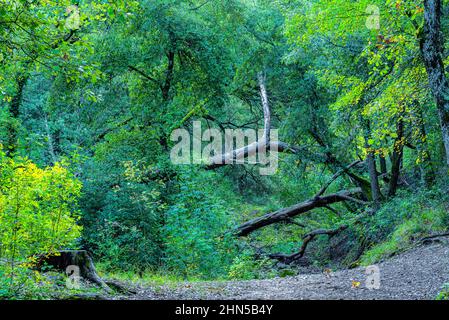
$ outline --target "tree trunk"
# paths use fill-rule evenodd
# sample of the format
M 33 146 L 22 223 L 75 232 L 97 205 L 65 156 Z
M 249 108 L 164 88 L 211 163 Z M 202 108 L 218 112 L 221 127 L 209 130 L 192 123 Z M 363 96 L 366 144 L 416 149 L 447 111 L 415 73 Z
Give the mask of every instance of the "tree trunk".
M 108 292 L 111 292 L 111 290 L 107 284 L 99 277 L 97 273 L 92 259 L 86 250 L 65 250 L 63 251 L 59 251 L 57 255 L 43 256 L 38 262 L 38 269 L 42 268 L 45 264 L 53 267 L 56 269 L 65 273 L 69 266 L 75 266 L 79 268 L 80 273 L 80 277 L 85 279 L 100 286 Z
M 381 154 L 379 155 L 380 171 L 382 175 L 388 174 L 387 173 L 387 165 L 385 157 L 383 154 Z
M 162 95 L 164 102 L 168 102 L 170 95 L 169 96 L 172 83 L 174 71 L 175 55 L 175 54 L 174 50 L 170 50 L 167 54 L 168 61 L 168 65 L 167 67 L 165 81 L 162 87 L 161 86 Z
M 417 111 L 416 117 L 418 122 L 417 125 L 419 128 L 419 136 L 417 146 L 418 156 L 420 160 L 419 163 L 420 175 L 422 184 L 427 186 L 431 186 L 435 179 L 435 174 L 429 149 L 427 143 L 427 133 L 424 118 L 422 112 L 421 106 L 417 104 Z
M 397 124 L 397 128 L 396 132 L 397 136 L 393 148 L 393 152 L 391 162 L 392 162 L 391 173 L 391 177 L 389 187 L 388 196 L 392 197 L 396 194 L 400 173 L 401 165 L 403 154 L 404 143 L 403 139 L 404 135 L 404 124 L 403 117 L 404 113 L 401 111 Z
M 429 80 L 429 84 L 435 99 L 439 115 L 443 141 L 445 147 L 446 159 L 447 164 L 449 165 L 449 86 L 448 81 L 445 75 L 445 70 L 443 60 L 443 41 L 441 33 L 441 19 L 442 7 L 441 0 L 424 0 L 424 27 L 423 34 L 420 45 L 421 52 L 427 72 Z
M 382 195 L 380 190 L 380 186 L 379 184 L 377 171 L 376 167 L 375 156 L 370 144 L 369 141 L 371 135 L 371 131 L 370 124 L 369 120 L 361 119 L 364 131 L 365 147 L 367 151 L 367 157 L 366 162 L 367 162 L 370 179 L 371 193 L 371 198 L 373 202 L 374 207 L 377 211 L 380 207 L 380 203 Z
M 259 229 L 279 222 L 288 220 L 296 216 L 310 211 L 317 208 L 327 207 L 331 204 L 346 201 L 351 201 L 358 202 L 365 204 L 363 201 L 353 198 L 355 196 L 362 195 L 362 190 L 358 188 L 353 190 L 346 190 L 324 196 L 318 196 L 288 208 L 284 208 L 249 221 L 241 225 L 236 229 L 235 234 L 238 236 L 245 236 Z
M 53 143 L 53 139 L 49 125 L 48 120 L 48 118 L 45 112 L 44 113 L 44 124 L 47 137 L 48 150 L 51 160 L 51 165 L 55 165 L 57 161 L 56 153 L 55 152 L 55 148 Z

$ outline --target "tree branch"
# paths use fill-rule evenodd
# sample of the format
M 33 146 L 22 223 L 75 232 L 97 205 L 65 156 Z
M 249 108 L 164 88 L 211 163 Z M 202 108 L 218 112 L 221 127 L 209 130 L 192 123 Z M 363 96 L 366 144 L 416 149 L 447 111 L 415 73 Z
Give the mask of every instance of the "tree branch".
M 227 153 L 215 156 L 210 159 L 210 164 L 205 168 L 208 170 L 214 169 L 226 165 L 241 161 L 246 158 L 255 154 L 260 150 L 267 149 L 275 150 L 279 146 L 279 142 L 277 142 L 270 144 L 271 116 L 267 92 L 265 84 L 266 78 L 263 73 L 259 73 L 258 78 L 260 90 L 260 94 L 264 116 L 264 125 L 263 136 L 257 141 L 238 149 L 233 150 Z
M 331 237 L 348 228 L 347 224 L 338 228 L 329 230 L 321 229 L 315 230 L 307 234 L 303 238 L 303 242 L 301 247 L 299 251 L 293 254 L 288 255 L 286 254 L 273 254 L 269 255 L 270 258 L 280 260 L 280 261 L 288 264 L 294 261 L 303 257 L 309 243 L 314 240 L 316 236 L 323 235 L 327 235 Z
M 340 170 L 332 176 L 330 180 L 326 183 L 316 195 L 315 197 L 318 197 L 324 194 L 328 187 L 340 176 L 344 173 L 345 173 L 351 168 L 362 162 L 359 160 L 357 160 L 352 163 L 344 168 Z
M 132 71 L 134 71 L 141 75 L 143 77 L 159 85 L 160 87 L 160 85 L 159 81 L 148 75 L 139 69 L 133 66 L 129 65 L 128 64 L 128 69 Z
M 276 211 L 251 220 L 239 226 L 235 231 L 235 236 L 246 236 L 259 229 L 276 223 L 290 219 L 294 217 L 308 212 L 314 209 L 323 207 L 325 208 L 331 204 L 348 200 L 363 204 L 367 204 L 353 197 L 362 194 L 361 188 L 357 188 L 352 190 L 345 190 L 332 194 L 313 198 L 290 207 L 281 209 Z

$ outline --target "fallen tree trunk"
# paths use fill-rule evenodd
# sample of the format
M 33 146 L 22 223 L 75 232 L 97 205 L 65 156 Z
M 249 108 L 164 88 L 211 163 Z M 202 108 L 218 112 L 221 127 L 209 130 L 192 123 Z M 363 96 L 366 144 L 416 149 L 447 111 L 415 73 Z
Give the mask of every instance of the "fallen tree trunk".
M 244 164 L 246 159 L 261 153 L 264 154 L 269 151 L 276 153 L 284 153 L 299 154 L 304 151 L 307 153 L 307 146 L 295 146 L 276 139 L 274 141 L 270 135 L 271 125 L 271 113 L 267 91 L 265 75 L 259 72 L 258 77 L 262 106 L 264 117 L 264 126 L 263 135 L 260 139 L 240 148 L 235 149 L 212 157 L 205 166 L 205 170 L 213 170 L 231 164 Z M 337 158 L 328 151 L 326 151 L 326 162 L 333 165 L 339 171 L 334 175 L 334 180 L 343 173 L 347 174 L 357 187 L 361 188 L 364 200 L 370 200 L 369 194 L 370 182 L 350 171 L 352 167 L 361 163 L 361 161 L 356 161 L 352 164 L 345 167 L 337 160 Z M 311 130 L 310 132 L 318 144 L 324 148 L 329 149 L 318 134 Z M 323 193 L 329 185 L 326 185 L 322 191 Z M 224 130 L 223 125 L 220 129 Z M 209 116 L 213 120 L 214 118 Z M 328 183 L 333 182 L 333 180 Z
M 301 214 L 305 213 L 317 208 L 327 207 L 332 204 L 344 201 L 352 201 L 363 204 L 367 204 L 366 203 L 353 197 L 363 194 L 361 188 L 357 188 L 350 190 L 344 190 L 336 193 L 323 196 L 317 196 L 313 198 L 295 205 L 288 208 L 284 208 L 249 221 L 241 225 L 234 231 L 237 236 L 246 236 L 256 230 L 269 225 L 290 219 Z
M 419 240 L 421 242 L 424 244 L 428 244 L 432 242 L 433 239 L 435 239 L 443 237 L 448 237 L 449 235 L 449 233 L 440 233 L 442 234 L 437 234 L 425 237 Z
M 228 154 L 218 156 L 210 160 L 210 164 L 206 165 L 205 170 L 212 170 L 231 164 L 243 164 L 247 158 L 253 156 L 259 152 L 264 150 L 269 152 L 270 150 L 281 153 L 286 153 L 297 154 L 301 151 L 305 149 L 297 146 L 290 145 L 284 142 L 280 141 L 272 141 L 267 145 L 264 140 L 260 140 L 251 144 L 233 151 Z
M 37 266 L 39 270 L 46 265 L 51 266 L 54 268 L 67 274 L 69 266 L 74 266 L 79 268 L 79 276 L 89 281 L 98 285 L 108 292 L 112 291 L 110 287 L 105 283 L 97 273 L 92 259 L 86 250 L 66 250 L 60 251 L 56 254 L 46 256 L 42 256 L 39 260 Z

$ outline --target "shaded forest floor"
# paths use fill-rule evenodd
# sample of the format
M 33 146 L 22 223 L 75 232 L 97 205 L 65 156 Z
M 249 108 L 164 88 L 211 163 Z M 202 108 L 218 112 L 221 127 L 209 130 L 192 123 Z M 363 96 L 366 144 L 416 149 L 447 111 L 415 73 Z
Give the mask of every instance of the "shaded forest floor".
M 128 296 L 119 296 L 114 299 L 164 300 L 179 299 L 193 300 L 206 299 L 287 299 L 293 300 L 312 299 L 434 299 L 441 290 L 443 285 L 449 282 L 449 244 L 445 241 L 420 246 L 395 256 L 378 264 L 380 271 L 380 290 L 370 290 L 365 287 L 366 276 L 364 267 L 347 270 L 342 270 L 330 273 L 302 274 L 294 277 L 278 278 L 267 280 L 181 283 L 177 285 L 157 286 L 148 287 L 141 285 L 134 288 L 135 294 Z M 357 288 L 357 282 L 361 283 Z

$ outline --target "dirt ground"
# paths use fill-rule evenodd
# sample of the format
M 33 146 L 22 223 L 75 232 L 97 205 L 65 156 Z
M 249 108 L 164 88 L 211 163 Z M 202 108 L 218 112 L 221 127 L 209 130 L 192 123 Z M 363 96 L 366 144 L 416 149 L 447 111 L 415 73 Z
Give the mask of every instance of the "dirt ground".
M 136 293 L 129 296 L 115 297 L 119 299 L 148 300 L 205 300 L 209 299 L 250 300 L 280 299 L 293 300 L 316 299 L 361 299 L 366 300 L 379 299 L 383 300 L 406 299 L 434 299 L 445 283 L 449 283 L 449 246 L 446 242 L 428 245 L 422 245 L 378 264 L 379 272 L 379 289 L 367 289 L 367 280 L 374 280 L 374 286 L 377 282 L 375 275 L 367 276 L 365 267 L 346 270 L 309 274 L 303 274 L 292 277 L 265 280 L 181 283 L 176 286 L 158 286 L 148 287 L 140 286 L 134 289 Z

